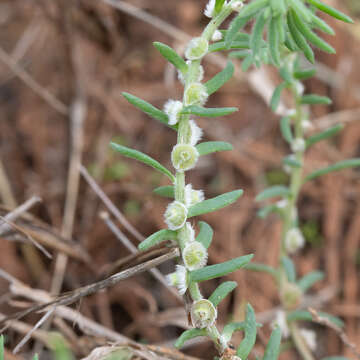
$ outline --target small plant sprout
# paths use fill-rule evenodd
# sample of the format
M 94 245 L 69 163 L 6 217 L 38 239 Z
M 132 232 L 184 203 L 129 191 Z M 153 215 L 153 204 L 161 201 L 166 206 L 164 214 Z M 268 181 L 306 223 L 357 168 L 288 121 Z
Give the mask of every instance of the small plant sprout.
M 316 70 L 310 66 L 316 62 L 313 47 L 330 54 L 335 52 L 334 48 L 318 35 L 318 31 L 334 36 L 334 31 L 316 12 L 322 12 L 334 18 L 349 23 L 353 22 L 348 16 L 319 0 L 254 0 L 245 5 L 225 36 L 225 43 L 229 49 L 236 39 L 240 39 L 238 31 L 251 19 L 255 19 L 246 49 L 230 53 L 230 57 L 242 59 L 242 67 L 245 71 L 253 64 L 260 67 L 263 63 L 275 66 L 278 70 L 281 82 L 274 90 L 270 103 L 272 110 L 277 112 L 283 91 L 288 91 L 292 99 L 291 110 L 284 111 L 279 126 L 283 138 L 290 148 L 290 153 L 283 158 L 283 165 L 290 178 L 288 186 L 276 185 L 266 189 L 255 198 L 260 202 L 281 197 L 278 201 L 267 205 L 259 211 L 259 216 L 264 218 L 271 213 L 277 213 L 283 222 L 282 243 L 280 250 L 278 268 L 271 268 L 262 264 L 251 263 L 246 268 L 258 271 L 264 271 L 273 276 L 278 288 L 279 297 L 283 310 L 278 313 L 275 321 L 282 330 L 283 338 L 288 336 L 304 360 L 315 360 L 312 352 L 316 347 L 316 335 L 299 327 L 298 321 L 312 321 L 308 311 L 299 309 L 305 293 L 324 276 L 320 271 L 315 270 L 298 279 L 296 274 L 295 265 L 290 256 L 298 254 L 305 245 L 305 240 L 300 228 L 300 220 L 298 216 L 297 203 L 302 186 L 307 182 L 329 173 L 343 169 L 360 166 L 360 159 L 345 160 L 305 175 L 304 164 L 306 151 L 316 143 L 334 136 L 343 128 L 340 124 L 314 135 L 308 135 L 313 126 L 310 120 L 309 107 L 313 105 L 327 105 L 332 102 L 329 98 L 315 94 L 307 94 L 302 81 L 315 75 Z M 341 324 L 340 320 L 330 316 L 331 320 Z M 304 64 L 307 58 L 308 64 Z
M 206 336 L 213 342 L 221 359 L 239 359 L 246 360 L 255 344 L 257 328 L 254 311 L 250 304 L 247 305 L 244 323 L 227 323 L 221 332 L 217 324 L 217 307 L 222 300 L 236 288 L 237 284 L 232 281 L 222 282 L 206 300 L 200 292 L 200 282 L 220 278 L 245 266 L 251 261 L 253 255 L 247 255 L 235 258 L 219 264 L 207 265 L 209 247 L 213 237 L 213 231 L 210 225 L 199 221 L 197 234 L 188 219 L 220 209 L 234 203 L 241 197 L 243 190 L 236 190 L 211 198 L 205 199 L 203 190 L 195 190 L 187 180 L 188 171 L 196 168 L 199 158 L 215 152 L 233 150 L 229 143 L 219 141 L 201 142 L 202 132 L 196 122 L 196 117 L 206 117 L 210 118 L 224 116 L 234 113 L 238 109 L 233 107 L 217 108 L 204 107 L 208 98 L 227 82 L 233 76 L 234 65 L 229 61 L 223 70 L 207 81 L 203 82 L 204 71 L 200 61 L 209 53 L 227 49 L 244 48 L 243 34 L 238 32 L 252 16 L 256 12 L 268 6 L 267 1 L 254 0 L 245 7 L 241 1 L 210 0 L 203 13 L 211 19 L 201 34 L 189 41 L 185 48 L 185 60 L 169 46 L 158 42 L 153 44 L 161 55 L 177 69 L 180 82 L 184 85 L 182 100 L 167 100 L 163 112 L 145 101 L 127 93 L 122 94 L 128 101 L 151 117 L 177 132 L 177 142 L 172 149 L 170 157 L 175 172 L 171 171 L 154 159 L 138 151 L 116 144 L 112 144 L 113 148 L 125 156 L 141 161 L 159 171 L 170 179 L 170 185 L 156 188 L 155 193 L 172 199 L 164 214 L 164 219 L 168 229 L 163 229 L 151 235 L 138 246 L 141 251 L 167 240 L 175 241 L 181 253 L 176 271 L 167 276 L 167 280 L 170 285 L 175 286 L 184 297 L 193 328 L 184 331 L 174 345 L 180 349 L 186 341 L 198 336 Z M 265 349 L 264 360 L 276 360 L 279 352 L 281 333 L 280 328 L 276 326 Z M 229 345 L 234 331 L 244 331 L 243 339 L 235 350 Z M 228 30 L 219 29 L 223 22 L 234 13 L 235 16 Z M 255 5 L 255 9 L 246 12 L 246 8 Z M 239 45 L 238 35 L 241 39 Z

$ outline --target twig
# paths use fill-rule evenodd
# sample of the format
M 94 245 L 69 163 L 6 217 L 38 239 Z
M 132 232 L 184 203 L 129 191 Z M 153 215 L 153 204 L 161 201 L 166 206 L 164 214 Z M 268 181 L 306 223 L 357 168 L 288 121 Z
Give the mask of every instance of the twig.
M 33 312 L 42 310 L 50 306 L 55 306 L 68 305 L 74 303 L 82 298 L 93 294 L 109 287 L 113 286 L 119 282 L 148 270 L 180 255 L 177 248 L 173 248 L 166 254 L 144 263 L 135 266 L 113 275 L 106 279 L 75 290 L 64 295 L 58 297 L 54 300 L 43 304 L 37 305 L 23 311 L 14 314 L 0 321 L 0 325 L 3 325 L 7 321 L 13 319 L 19 319 Z M 2 271 L 0 274 L 5 272 Z
M 142 241 L 146 238 L 138 232 L 128 221 L 112 202 L 106 194 L 102 190 L 89 173 L 83 165 L 80 165 L 80 171 L 82 175 L 87 182 L 93 190 L 99 197 L 105 205 L 117 220 L 139 241 Z
M 328 327 L 335 331 L 341 340 L 346 346 L 350 348 L 353 353 L 356 357 L 360 359 L 360 353 L 357 349 L 356 345 L 350 341 L 345 332 L 339 327 L 329 320 L 329 319 L 319 315 L 317 311 L 313 308 L 309 307 L 308 310 L 311 314 L 314 322 L 316 322 L 320 324 Z
M 46 102 L 53 108 L 61 114 L 63 115 L 67 115 L 69 111 L 67 106 L 59 100 L 45 88 L 33 79 L 22 67 L 18 65 L 16 61 L 13 60 L 11 56 L 9 56 L 0 46 L 0 61 L 2 62 L 18 77 L 30 88 Z
M 104 211 L 100 213 L 100 217 L 105 223 L 113 233 L 121 242 L 131 253 L 135 254 L 139 252 L 136 247 L 135 247 L 121 230 L 114 224 L 110 218 L 109 214 Z M 182 298 L 179 294 L 174 288 L 169 286 L 161 272 L 158 269 L 154 268 L 149 270 L 150 274 L 163 285 L 164 285 L 167 290 L 179 300 L 183 302 Z
M 335 125 L 340 124 L 346 124 L 354 121 L 358 121 L 360 118 L 360 109 L 358 108 L 356 109 L 344 110 L 328 114 L 315 120 L 314 123 L 314 129 L 317 130 L 323 130 Z
M 5 204 L 9 207 L 11 208 L 15 208 L 16 206 L 16 201 L 12 191 L 11 186 L 6 173 L 3 163 L 0 158 L 0 194 L 4 203 Z
M 16 208 L 5 216 L 4 215 L 3 220 L 4 222 L 8 221 L 12 221 L 16 220 L 19 216 L 28 211 L 31 207 L 35 205 L 36 203 L 41 202 L 41 198 L 37 196 L 33 196 L 24 203 Z M 10 229 L 10 225 L 6 224 L 1 224 L 0 227 L 0 236 Z

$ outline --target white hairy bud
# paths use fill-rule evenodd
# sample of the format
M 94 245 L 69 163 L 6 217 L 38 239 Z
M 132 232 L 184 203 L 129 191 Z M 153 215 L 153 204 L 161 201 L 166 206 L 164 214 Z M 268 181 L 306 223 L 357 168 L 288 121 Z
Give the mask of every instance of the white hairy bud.
M 205 86 L 199 82 L 195 82 L 191 84 L 186 88 L 184 96 L 185 100 L 185 105 L 190 106 L 188 105 L 193 105 L 197 104 L 200 105 L 204 105 L 208 98 L 208 94 Z
M 165 222 L 170 230 L 177 230 L 183 227 L 186 221 L 188 211 L 185 205 L 178 201 L 173 201 L 173 202 L 169 204 L 165 212 L 164 216 Z
M 169 119 L 169 125 L 175 125 L 179 120 L 179 116 L 183 106 L 182 102 L 170 99 L 165 103 L 164 108 L 164 112 L 168 115 Z
M 215 31 L 212 36 L 211 39 L 211 40 L 215 42 L 218 41 L 222 40 L 223 37 L 221 32 L 219 30 L 215 30 Z
M 205 299 L 200 300 L 196 301 L 192 304 L 191 313 L 191 319 L 194 327 L 199 328 L 204 328 L 209 327 L 214 324 L 217 317 L 217 311 L 213 304 L 209 300 Z
M 239 12 L 242 8 L 244 5 L 243 1 L 234 1 L 233 3 L 232 1 L 231 7 L 233 11 L 235 11 Z
M 171 286 L 175 286 L 178 290 L 181 295 L 185 294 L 186 291 L 188 286 L 187 275 L 187 271 L 185 267 L 181 265 L 176 265 L 176 271 L 173 273 L 167 275 L 166 278 L 167 283 Z
M 274 328 L 278 325 L 280 329 L 282 334 L 283 339 L 284 338 L 288 338 L 290 334 L 290 332 L 287 323 L 286 317 L 286 313 L 282 310 L 277 310 L 276 313 L 275 318 L 271 324 L 272 328 Z
M 285 247 L 287 252 L 291 254 L 295 253 L 297 251 L 304 246 L 305 242 L 303 235 L 299 229 L 297 228 L 291 228 L 293 229 L 288 230 L 285 236 Z
M 181 171 L 186 171 L 192 169 L 196 164 L 198 160 L 199 156 L 198 150 L 193 146 L 189 144 L 177 144 L 173 149 L 171 155 L 172 164 L 176 170 Z
M 190 145 L 194 146 L 199 142 L 202 137 L 203 133 L 202 129 L 198 126 L 194 120 L 190 120 L 189 122 L 190 130 L 190 139 L 189 141 Z
M 187 184 L 185 187 L 185 203 L 187 207 L 193 206 L 194 205 L 204 200 L 204 192 L 201 190 L 195 190 L 193 189 L 191 184 Z
M 196 60 L 200 59 L 204 56 L 205 56 L 208 51 L 209 46 L 208 42 L 205 38 L 201 37 L 196 37 L 198 38 L 194 38 L 189 42 L 185 51 L 185 57 L 189 60 Z
M 301 138 L 298 138 L 294 139 L 291 145 L 291 148 L 293 152 L 301 152 L 305 150 L 306 146 L 305 140 Z
M 205 266 L 207 262 L 208 256 L 206 248 L 199 242 L 197 241 L 192 241 L 194 242 L 189 242 L 185 247 L 182 255 L 184 263 L 187 269 L 191 271 L 194 270 L 199 269 Z

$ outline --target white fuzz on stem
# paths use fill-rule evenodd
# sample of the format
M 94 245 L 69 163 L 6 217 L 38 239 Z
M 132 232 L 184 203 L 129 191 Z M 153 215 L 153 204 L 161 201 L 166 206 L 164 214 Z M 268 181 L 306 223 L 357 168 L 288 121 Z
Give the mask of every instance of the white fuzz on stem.
M 222 40 L 223 37 L 221 32 L 218 30 L 216 30 L 213 34 L 211 38 L 211 40 L 215 42 L 218 41 Z
M 203 133 L 202 129 L 198 126 L 194 120 L 190 120 L 189 122 L 190 130 L 190 145 L 194 146 L 201 140 Z
M 194 241 L 187 244 L 184 249 L 182 255 L 184 263 L 187 269 L 191 271 L 194 270 L 199 269 L 205 266 L 207 262 L 208 256 L 207 251 L 203 245 L 199 242 L 198 241 Z
M 212 18 L 214 13 L 215 8 L 216 0 L 209 0 L 209 1 L 206 6 L 204 11 L 204 15 L 208 17 L 208 18 Z
M 304 132 L 308 132 L 309 130 L 313 129 L 314 126 L 313 125 L 309 120 L 303 120 L 301 123 L 301 128 L 302 128 Z
M 170 99 L 165 103 L 164 108 L 164 112 L 168 115 L 169 119 L 169 125 L 175 125 L 179 120 L 179 115 L 183 107 L 183 106 L 182 102 Z
M 315 351 L 316 349 L 316 334 L 314 331 L 302 328 L 301 330 L 300 328 L 300 333 L 303 338 L 308 346 L 310 350 Z
M 166 280 L 169 285 L 177 287 L 178 290 L 181 295 L 185 294 L 186 291 L 188 286 L 187 281 L 187 271 L 185 267 L 181 265 L 176 265 L 176 271 L 173 273 L 166 275 Z
M 288 338 L 290 334 L 286 319 L 286 313 L 282 310 L 278 310 L 276 313 L 275 318 L 271 324 L 272 328 L 274 328 L 278 325 L 281 330 L 283 339 L 284 338 Z
M 301 152 L 305 150 L 306 146 L 305 140 L 301 138 L 298 138 L 294 139 L 291 145 L 291 148 L 293 152 Z
M 203 190 L 195 190 L 193 189 L 191 184 L 187 184 L 185 187 L 185 203 L 187 207 L 193 206 L 194 205 L 204 200 L 204 194 Z
M 285 248 L 288 253 L 292 254 L 296 252 L 301 248 L 304 246 L 305 242 L 303 235 L 299 229 L 297 228 L 292 228 L 286 233 L 285 240 Z

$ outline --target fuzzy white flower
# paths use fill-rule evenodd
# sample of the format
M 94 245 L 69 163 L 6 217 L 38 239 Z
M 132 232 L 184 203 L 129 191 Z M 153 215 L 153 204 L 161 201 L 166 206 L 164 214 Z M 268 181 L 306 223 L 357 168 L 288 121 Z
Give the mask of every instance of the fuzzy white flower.
M 208 18 L 212 18 L 215 8 L 216 0 L 209 0 L 209 1 L 206 6 L 204 11 L 204 15 L 208 17 Z
M 223 37 L 221 32 L 218 30 L 216 30 L 213 34 L 211 38 L 211 40 L 215 42 L 221 40 L 222 40 Z
M 243 1 L 234 1 L 231 5 L 232 10 L 235 11 L 239 12 L 242 8 L 244 5 Z
M 203 133 L 202 129 L 198 126 L 194 120 L 190 120 L 189 122 L 190 130 L 190 141 L 189 141 L 192 146 L 195 146 L 202 137 Z
M 181 295 L 185 294 L 186 291 L 188 286 L 187 279 L 187 271 L 185 267 L 181 265 L 176 265 L 176 271 L 173 273 L 167 275 L 166 278 L 167 283 L 171 286 L 175 286 L 178 290 Z
M 192 206 L 204 200 L 204 194 L 203 190 L 195 190 L 192 188 L 192 184 L 187 184 L 185 187 L 185 205 L 188 207 Z
M 312 123 L 310 123 L 312 122 L 306 119 L 301 122 L 301 128 L 302 128 L 304 132 L 306 132 L 310 130 L 314 127 Z
M 289 337 L 290 333 L 287 323 L 286 318 L 286 313 L 282 310 L 277 310 L 276 313 L 275 318 L 271 324 L 272 328 L 275 328 L 275 326 L 279 326 L 280 329 L 282 334 L 282 337 L 285 338 Z
M 288 200 L 287 199 L 283 199 L 279 201 L 276 204 L 276 206 L 280 209 L 284 209 L 286 208 L 288 204 Z
M 194 82 L 188 86 L 187 87 L 184 94 L 185 102 L 186 106 L 198 104 L 203 105 L 204 105 L 207 100 L 209 95 L 208 94 L 206 88 L 202 83 L 198 82 Z
M 169 119 L 169 125 L 175 125 L 179 120 L 179 115 L 183 107 L 183 105 L 181 101 L 177 101 L 172 99 L 170 99 L 165 103 L 164 108 L 164 112 L 168 115 Z
M 303 84 L 299 81 L 297 81 L 295 86 L 298 94 L 301 95 L 304 93 L 305 88 Z
M 183 227 L 186 221 L 188 211 L 186 206 L 180 202 L 178 201 L 172 201 L 168 206 L 164 214 L 165 223 L 167 224 L 169 229 L 172 230 L 177 230 Z
M 297 152 L 304 151 L 306 147 L 306 144 L 304 139 L 300 138 L 295 138 L 297 139 L 294 139 L 291 145 L 291 148 L 293 152 Z
M 187 171 L 195 167 L 199 157 L 199 153 L 195 146 L 188 144 L 178 144 L 173 147 L 173 149 L 171 153 L 171 157 L 172 163 L 175 169 L 179 171 Z
M 288 116 L 291 117 L 295 116 L 297 112 L 296 111 L 295 109 L 286 109 L 284 113 L 284 116 Z
M 302 328 L 301 330 L 300 328 L 300 333 L 304 340 L 308 346 L 310 350 L 315 351 L 316 349 L 316 334 L 314 331 Z
M 204 69 L 202 65 L 199 65 L 198 70 L 198 74 L 197 81 L 200 82 L 203 80 L 204 74 Z M 178 79 L 184 86 L 186 82 L 185 75 L 179 69 L 178 72 Z M 192 63 L 190 62 L 192 61 L 188 60 L 187 59 L 186 63 L 188 66 Z
M 302 233 L 301 232 L 298 228 L 293 228 L 289 230 L 288 230 L 285 236 L 285 247 L 288 253 L 293 254 L 305 245 L 305 240 Z
M 185 247 L 182 254 L 183 260 L 186 267 L 190 271 L 202 268 L 206 265 L 208 257 L 208 254 L 206 249 L 201 243 L 197 241 L 192 241 L 194 242 L 189 242 Z
M 209 44 L 207 40 L 203 37 L 197 37 L 190 40 L 190 41 L 187 46 L 185 51 L 185 55 L 186 59 L 191 60 L 196 60 L 200 59 L 204 56 L 205 56 L 208 51 Z
M 192 304 L 191 312 L 190 313 L 193 326 L 197 328 L 206 328 L 214 324 L 217 317 L 217 310 L 214 306 L 209 300 L 205 299 L 200 300 L 196 301 Z

